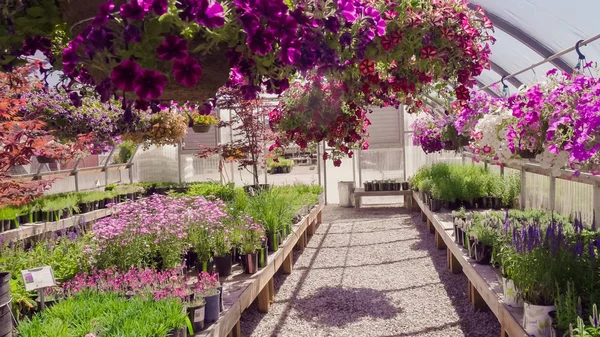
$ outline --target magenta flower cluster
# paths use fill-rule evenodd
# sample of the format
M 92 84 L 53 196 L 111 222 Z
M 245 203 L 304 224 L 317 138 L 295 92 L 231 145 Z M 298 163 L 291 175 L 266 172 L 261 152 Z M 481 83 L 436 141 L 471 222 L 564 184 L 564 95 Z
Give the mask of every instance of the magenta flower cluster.
M 190 278 L 185 275 L 182 268 L 177 268 L 161 271 L 150 269 L 141 269 L 133 268 L 123 272 L 110 269 L 104 270 L 96 269 L 89 273 L 80 273 L 62 285 L 62 289 L 68 294 L 75 294 L 84 291 L 114 292 L 129 296 L 137 296 L 150 297 L 157 301 L 168 298 L 174 298 L 186 301 L 192 296 L 204 296 L 209 289 L 219 287 L 218 276 L 203 273 L 196 277 Z

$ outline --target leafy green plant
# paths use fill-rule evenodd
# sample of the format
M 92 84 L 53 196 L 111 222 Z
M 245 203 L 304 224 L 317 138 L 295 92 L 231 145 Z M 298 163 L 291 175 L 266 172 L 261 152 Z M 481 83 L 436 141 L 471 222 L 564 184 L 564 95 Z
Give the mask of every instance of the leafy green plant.
M 567 286 L 566 291 L 563 292 L 557 284 L 556 287 L 556 292 L 555 299 L 556 313 L 557 327 L 563 330 L 568 330 L 570 324 L 576 321 L 578 317 L 578 299 L 575 293 L 575 288 L 573 282 L 567 282 Z
M 131 158 L 132 157 L 135 150 L 136 145 L 131 141 L 124 141 L 123 143 L 119 145 L 119 150 L 118 154 L 113 160 L 115 164 L 124 164 L 128 163 Z
M 22 321 L 19 325 L 18 330 L 21 337 L 39 337 L 46 336 L 50 330 L 53 336 L 60 337 L 84 336 L 90 333 L 107 337 L 128 336 L 153 337 L 166 337 L 168 333 L 186 326 L 186 315 L 182 303 L 174 299 L 166 299 L 158 301 L 136 297 L 129 299 L 110 293 L 84 292 L 62 301 L 29 319 Z
M 268 233 L 273 234 L 275 233 L 285 225 L 291 223 L 296 211 L 289 206 L 293 204 L 293 200 L 287 195 L 278 190 L 272 189 L 274 190 L 263 190 L 255 196 L 250 198 L 249 200 L 247 212 L 254 220 L 261 223 Z
M 206 197 L 213 196 L 224 201 L 228 202 L 233 201 L 236 196 L 236 189 L 234 184 L 225 184 L 225 185 L 215 182 L 204 182 L 200 183 L 192 183 L 189 187 L 189 191 L 184 195 L 193 196 L 202 196 Z

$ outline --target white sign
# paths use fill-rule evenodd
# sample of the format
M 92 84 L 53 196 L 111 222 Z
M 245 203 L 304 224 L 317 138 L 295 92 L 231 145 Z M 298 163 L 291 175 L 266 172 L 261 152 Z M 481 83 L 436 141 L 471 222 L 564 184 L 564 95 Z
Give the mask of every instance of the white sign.
M 43 266 L 45 267 L 34 268 L 26 270 L 21 271 L 25 286 L 26 291 L 38 290 L 38 289 L 55 286 L 56 285 L 53 273 L 52 266 Z

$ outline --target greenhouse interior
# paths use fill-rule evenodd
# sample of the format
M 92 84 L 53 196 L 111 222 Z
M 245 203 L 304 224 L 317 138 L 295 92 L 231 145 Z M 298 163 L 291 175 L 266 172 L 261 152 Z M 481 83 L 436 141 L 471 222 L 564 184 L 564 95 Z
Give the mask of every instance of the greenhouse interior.
M 598 1 L 449 0 L 5 0 L 0 7 L 0 337 L 266 337 L 271 336 L 460 337 L 600 337 L 600 233 L 600 94 Z

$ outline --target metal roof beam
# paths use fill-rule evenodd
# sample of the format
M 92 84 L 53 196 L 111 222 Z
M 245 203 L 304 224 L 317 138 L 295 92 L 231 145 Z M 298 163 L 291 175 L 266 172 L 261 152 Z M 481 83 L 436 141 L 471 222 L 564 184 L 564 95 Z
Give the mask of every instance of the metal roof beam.
M 494 62 L 490 61 L 491 70 L 497 73 L 498 74 L 503 78 L 509 75 L 510 75 L 507 71 Z M 509 83 L 511 83 L 514 87 L 519 88 L 523 83 L 515 77 L 511 77 L 506 79 Z
M 494 26 L 508 34 L 519 41 L 544 58 L 548 58 L 555 54 L 555 52 L 543 45 L 534 38 L 506 20 L 495 14 L 486 10 L 485 14 L 490 20 Z M 560 70 L 569 74 L 573 73 L 573 66 L 569 65 L 567 62 L 560 58 L 549 61 Z M 472 9 L 476 9 L 477 5 L 470 3 L 468 6 Z

